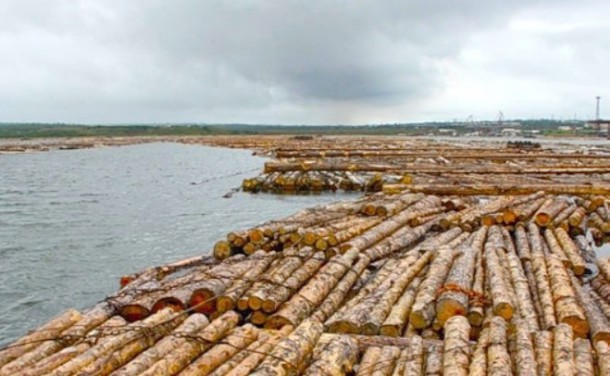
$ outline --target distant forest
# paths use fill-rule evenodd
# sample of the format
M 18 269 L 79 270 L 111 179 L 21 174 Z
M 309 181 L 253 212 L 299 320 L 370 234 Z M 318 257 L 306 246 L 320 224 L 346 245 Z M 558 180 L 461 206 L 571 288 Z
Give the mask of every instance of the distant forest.
M 34 123 L 0 123 L 0 138 L 33 138 L 66 137 L 121 136 L 183 136 L 228 135 L 282 134 L 295 135 L 299 134 L 312 135 L 426 135 L 432 133 L 439 129 L 454 129 L 457 133 L 462 134 L 483 129 L 513 127 L 517 122 L 522 130 L 538 130 L 543 134 L 561 134 L 559 127 L 570 125 L 574 127 L 582 127 L 585 122 L 579 121 L 570 122 L 551 120 L 515 120 L 505 124 L 498 124 L 494 122 L 488 122 L 480 124 L 473 124 L 450 122 L 440 122 L 369 125 L 348 126 L 344 125 L 273 125 L 251 124 L 222 124 L 218 125 L 200 124 L 172 124 L 168 125 L 148 124 L 118 125 L 97 125 Z

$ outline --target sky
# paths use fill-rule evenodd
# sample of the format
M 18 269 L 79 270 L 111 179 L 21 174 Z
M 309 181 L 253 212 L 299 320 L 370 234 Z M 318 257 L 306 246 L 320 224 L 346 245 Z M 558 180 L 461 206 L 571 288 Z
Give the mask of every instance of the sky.
M 59 122 L 101 124 L 142 123 L 366 124 L 464 120 L 472 115 L 475 120 L 494 120 L 501 111 L 506 119 L 528 118 L 591 119 L 595 116 L 595 96 L 601 96 L 601 115 L 610 119 L 610 1 L 438 0 L 341 0 L 310 1 L 205 0 L 1 0 L 0 7 L 0 122 Z

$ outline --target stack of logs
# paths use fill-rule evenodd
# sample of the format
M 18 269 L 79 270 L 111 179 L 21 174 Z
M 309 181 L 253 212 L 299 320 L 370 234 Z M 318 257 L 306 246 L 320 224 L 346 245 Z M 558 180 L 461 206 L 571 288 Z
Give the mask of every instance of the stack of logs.
M 379 193 L 356 200 L 315 207 L 247 230 L 232 232 L 215 246 L 213 256 L 195 257 L 121 278 L 122 289 L 85 313 L 71 309 L 0 351 L 0 375 L 322 375 L 484 375 L 488 374 L 549 375 L 610 375 L 610 261 L 597 257 L 590 239 L 607 234 L 610 222 L 607 197 L 550 195 L 540 191 L 526 195 L 487 197 L 436 196 L 404 191 L 393 195 Z
M 374 148 L 352 149 L 325 148 L 302 149 L 279 149 L 268 152 L 277 159 L 265 163 L 263 174 L 243 180 L 242 189 L 248 192 L 293 193 L 345 190 L 350 191 L 380 191 L 386 186 L 398 184 L 429 194 L 447 194 L 439 188 L 448 186 L 450 191 L 454 185 L 477 187 L 470 194 L 521 194 L 544 190 L 548 193 L 567 194 L 579 194 L 583 191 L 594 191 L 598 194 L 609 195 L 608 182 L 610 178 L 610 155 L 606 153 L 582 153 L 571 150 L 522 150 L 518 152 L 510 148 L 451 148 L 432 145 L 425 149 L 380 149 Z M 491 185 L 491 189 L 482 190 L 481 184 Z

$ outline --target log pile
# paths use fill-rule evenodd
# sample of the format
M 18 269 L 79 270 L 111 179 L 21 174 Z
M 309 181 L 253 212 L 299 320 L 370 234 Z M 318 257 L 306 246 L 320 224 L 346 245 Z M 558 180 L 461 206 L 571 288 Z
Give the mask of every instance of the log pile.
M 248 229 L 231 232 L 214 247 L 213 257 L 196 257 L 149 269 L 121 279 L 121 290 L 86 312 L 68 311 L 0 351 L 0 375 L 286 375 L 290 374 L 423 375 L 513 374 L 528 375 L 610 374 L 610 260 L 597 257 L 589 240 L 608 223 L 607 196 L 552 195 L 545 192 L 493 197 L 436 196 L 406 191 L 396 194 L 377 193 L 352 201 L 318 206 Z
M 445 191 L 457 185 L 464 186 L 472 185 L 474 195 L 487 194 L 521 194 L 544 190 L 549 193 L 564 194 L 610 194 L 608 183 L 610 176 L 610 154 L 601 152 L 584 152 L 557 147 L 550 149 L 516 149 L 511 147 L 469 146 L 450 146 L 431 143 L 423 146 L 410 145 L 407 141 L 385 141 L 387 147 L 381 148 L 352 141 L 350 147 L 330 146 L 322 140 L 315 140 L 307 146 L 294 147 L 289 144 L 280 148 L 269 148 L 265 154 L 276 159 L 266 162 L 262 174 L 243 181 L 242 189 L 247 192 L 294 193 L 346 190 L 370 192 L 391 189 L 396 185 L 430 194 L 452 194 Z M 482 182 L 487 185 L 487 190 L 481 187 Z M 529 184 L 537 187 L 528 189 Z

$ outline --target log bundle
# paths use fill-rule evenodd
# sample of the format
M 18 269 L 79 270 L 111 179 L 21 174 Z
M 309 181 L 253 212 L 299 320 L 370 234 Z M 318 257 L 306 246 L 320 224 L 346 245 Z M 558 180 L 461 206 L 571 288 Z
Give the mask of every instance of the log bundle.
M 406 191 L 396 194 L 377 193 L 355 200 L 314 207 L 251 228 L 233 231 L 217 243 L 211 256 L 200 256 L 148 269 L 120 279 L 122 289 L 86 312 L 68 311 L 0 351 L 0 375 L 322 375 L 434 375 L 506 374 L 529 375 L 609 374 L 610 316 L 610 261 L 595 255 L 592 236 L 607 221 L 606 197 L 557 195 L 535 192 L 530 194 L 487 197 L 436 196 Z
M 275 160 L 267 162 L 261 175 L 243 181 L 243 191 L 282 193 L 314 192 L 344 190 L 368 192 L 362 198 L 313 207 L 245 229 L 235 229 L 217 242 L 210 254 L 196 256 L 122 277 L 118 291 L 86 311 L 68 310 L 0 350 L 0 375 L 217 375 L 610 375 L 610 260 L 596 254 L 596 248 L 610 236 L 610 154 L 597 150 L 554 149 L 422 142 L 405 139 L 266 136 L 220 138 L 184 138 L 177 142 L 252 149 Z
M 329 139 L 317 139 L 307 143 L 292 144 L 294 140 L 286 140 L 260 145 L 268 148 L 263 154 L 275 158 L 265 163 L 262 173 L 255 177 L 243 180 L 242 189 L 247 192 L 299 193 L 342 190 L 372 192 L 404 185 L 401 189 L 411 189 L 430 194 L 452 194 L 446 192 L 453 190 L 453 194 L 521 194 L 544 190 L 549 193 L 564 194 L 610 194 L 608 183 L 610 176 L 610 154 L 604 151 L 580 150 L 558 146 L 551 148 L 519 149 L 498 145 L 441 144 L 432 142 L 416 144 L 408 140 L 399 138 L 394 140 L 383 140 L 384 147 L 380 147 L 378 142 L 367 143 L 362 140 L 351 140 L 344 146 L 330 144 Z M 256 147 L 252 143 L 236 147 Z M 599 222 L 597 216 L 591 219 Z

